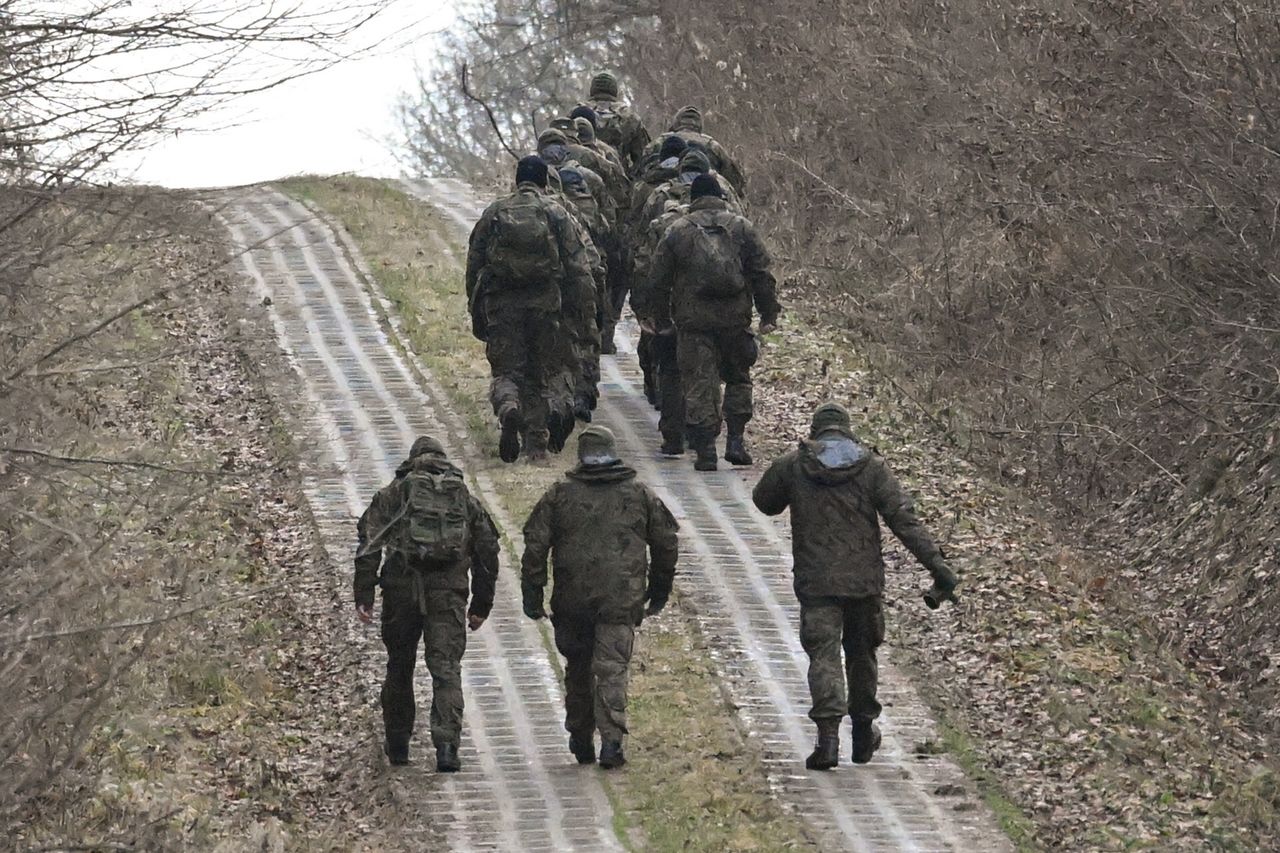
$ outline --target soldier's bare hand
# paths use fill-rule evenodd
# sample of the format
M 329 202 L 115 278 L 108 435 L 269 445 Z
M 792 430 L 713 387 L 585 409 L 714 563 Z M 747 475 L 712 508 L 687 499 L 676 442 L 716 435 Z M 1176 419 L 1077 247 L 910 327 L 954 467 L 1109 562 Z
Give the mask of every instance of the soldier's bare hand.
M 467 618 L 468 627 L 473 632 L 479 629 L 486 622 L 486 617 L 481 616 L 474 614 L 469 614 Z
M 367 624 L 371 623 L 373 618 L 373 609 L 371 605 L 356 605 L 356 614 L 361 623 Z

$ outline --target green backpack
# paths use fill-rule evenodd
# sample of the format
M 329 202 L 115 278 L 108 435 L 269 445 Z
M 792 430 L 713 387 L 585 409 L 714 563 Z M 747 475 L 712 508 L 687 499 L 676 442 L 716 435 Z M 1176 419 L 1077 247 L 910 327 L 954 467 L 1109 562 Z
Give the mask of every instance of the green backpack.
M 520 289 L 538 286 L 557 281 L 562 267 L 557 243 L 544 202 L 535 196 L 520 193 L 498 203 L 492 227 L 492 236 L 488 244 L 487 265 L 497 286 Z
M 597 116 L 596 127 L 596 138 L 621 151 L 623 140 L 623 116 L 611 106 L 611 102 L 600 101 L 589 104 Z
M 699 217 L 686 217 L 693 227 L 685 263 L 699 274 L 697 296 L 710 299 L 726 299 L 738 296 L 746 291 L 747 283 L 743 272 L 740 250 L 732 234 L 728 229 L 726 216 L 709 220 Z
M 408 473 L 401 482 L 401 507 L 388 538 L 389 547 L 414 563 L 437 567 L 452 565 L 466 556 L 469 543 L 469 495 L 461 474 L 455 471 L 414 470 Z

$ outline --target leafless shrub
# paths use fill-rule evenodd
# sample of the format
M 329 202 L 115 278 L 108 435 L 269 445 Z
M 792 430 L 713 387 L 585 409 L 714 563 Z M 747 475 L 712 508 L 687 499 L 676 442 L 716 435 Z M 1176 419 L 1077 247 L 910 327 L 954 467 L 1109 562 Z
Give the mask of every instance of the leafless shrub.
M 143 680 L 153 643 L 174 641 L 162 628 L 208 604 L 201 582 L 228 558 L 189 530 L 223 472 L 188 443 L 175 395 L 175 341 L 157 330 L 151 318 L 188 283 L 215 272 L 227 258 L 191 236 L 191 221 L 178 222 L 152 192 L 103 188 L 113 158 L 176 130 L 228 100 L 330 65 L 347 49 L 343 39 L 380 10 L 375 1 L 300 12 L 296 6 L 268 0 L 243 8 L 199 0 L 168 7 L 117 0 L 0 0 L 0 302 L 0 613 L 0 669 L 7 692 L 0 716 L 0 818 L 10 837 L 36 813 L 63 814 L 59 794 L 90 784 L 95 768 L 79 766 L 85 747 L 110 735 L 101 726 L 128 691 L 154 688 Z

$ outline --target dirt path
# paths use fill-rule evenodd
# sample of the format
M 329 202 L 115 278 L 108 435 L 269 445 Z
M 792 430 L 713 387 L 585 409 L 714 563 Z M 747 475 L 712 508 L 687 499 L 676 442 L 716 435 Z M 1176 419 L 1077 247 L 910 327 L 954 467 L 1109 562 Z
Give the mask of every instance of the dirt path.
M 462 422 L 448 407 L 434 380 L 418 362 L 401 357 L 385 309 L 353 246 L 299 203 L 270 189 L 244 191 L 231 199 L 224 219 L 238 246 L 266 242 L 245 255 L 245 270 L 255 283 L 259 299 L 269 298 L 278 339 L 293 363 L 317 454 L 307 476 L 307 493 L 328 550 L 337 587 L 348 585 L 354 520 L 377 488 L 387 482 L 415 436 L 427 432 L 440 438 L 455 458 L 473 457 Z M 476 850 L 619 850 L 608 801 L 593 768 L 579 768 L 567 753 L 561 721 L 561 693 L 541 629 L 521 616 L 509 569 L 500 580 L 497 605 L 487 625 L 471 637 L 463 668 L 467 715 L 462 748 L 463 772 L 452 776 L 435 775 L 423 726 L 419 726 L 414 765 L 395 776 L 406 846 Z M 360 631 L 352 621 L 346 641 L 364 645 L 371 661 L 383 655 L 375 630 Z M 419 715 L 425 718 L 426 677 L 420 666 Z M 482 474 L 475 483 L 482 495 L 493 493 Z M 495 512 L 497 520 L 509 533 L 512 522 Z M 379 673 L 367 670 L 372 692 Z M 508 550 L 503 562 L 510 567 L 515 552 Z
M 669 504 L 682 523 L 682 554 L 679 582 L 685 598 L 698 611 L 701 628 L 721 653 L 717 664 L 749 728 L 764 743 L 772 787 L 803 816 L 824 848 L 860 850 L 1005 850 L 1011 847 L 958 768 L 943 756 L 915 754 L 918 746 L 937 739 L 936 728 L 908 680 L 889 663 L 881 663 L 884 747 L 868 767 L 826 773 L 805 773 L 799 759 L 811 748 L 805 657 L 798 640 L 798 608 L 791 590 L 790 547 L 784 531 L 754 509 L 750 501 L 750 483 L 758 472 L 722 471 L 712 475 L 695 474 L 686 460 L 668 460 L 656 454 L 656 415 L 644 399 L 634 352 L 634 328 L 623 327 L 618 331 L 618 357 L 604 357 L 602 401 L 597 420 L 615 430 L 626 457 Z M 405 190 L 446 213 L 464 238 L 483 207 L 459 181 L 403 181 Z

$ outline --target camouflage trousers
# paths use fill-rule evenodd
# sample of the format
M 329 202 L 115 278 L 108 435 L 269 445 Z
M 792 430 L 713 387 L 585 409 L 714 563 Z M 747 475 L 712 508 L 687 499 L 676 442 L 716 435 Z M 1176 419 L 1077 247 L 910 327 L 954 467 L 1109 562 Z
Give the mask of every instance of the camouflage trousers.
M 466 647 L 465 615 L 467 596 L 463 591 L 431 589 L 425 591 L 426 614 L 411 597 L 383 594 L 381 634 L 388 656 L 386 678 L 380 693 L 385 730 L 389 737 L 412 735 L 416 714 L 413 680 L 419 640 L 424 640 L 424 658 L 432 679 L 432 700 L 430 718 L 432 740 L 435 745 L 460 743 L 464 704 L 461 674 L 461 663 Z
M 651 352 L 657 377 L 658 406 L 660 414 L 659 430 L 664 439 L 683 441 L 686 428 L 686 415 L 685 396 L 681 378 L 676 334 L 654 335 L 651 345 Z
M 755 338 L 749 329 L 724 329 L 720 330 L 680 330 L 677 337 L 677 360 L 683 386 L 686 424 L 690 431 L 713 437 L 720 434 L 722 421 L 728 421 L 730 433 L 740 432 L 753 415 L 752 388 L 750 370 L 759 355 Z
M 809 715 L 813 720 L 842 719 L 846 712 L 854 719 L 870 721 L 879 716 L 882 707 L 877 700 L 877 667 L 876 650 L 884 640 L 885 626 L 880 597 L 871 596 L 863 598 L 830 598 L 801 603 L 800 637 L 802 645 L 810 660 L 808 679 L 813 704 Z
M 566 714 L 565 729 L 571 733 L 586 733 L 596 729 L 604 740 L 620 741 L 627 732 L 626 713 L 630 661 L 634 647 L 635 627 L 630 624 L 598 623 L 591 617 L 557 615 L 552 618 L 556 647 L 565 659 Z
M 503 407 L 515 403 L 524 415 L 526 443 L 546 448 L 548 407 L 565 393 L 554 380 L 564 367 L 567 338 L 556 314 L 539 311 L 499 309 L 488 312 L 486 331 L 486 352 L 492 375 L 490 398 L 495 414 L 499 414 Z
M 564 324 L 572 341 L 570 362 L 568 366 L 573 375 L 572 384 L 574 395 L 581 395 L 592 401 L 596 400 L 599 392 L 600 372 L 601 338 L 599 328 L 594 317 L 565 319 Z
M 606 342 L 613 342 L 617 324 L 621 317 L 628 293 L 631 288 L 631 274 L 628 254 L 622 246 L 622 242 L 615 237 L 606 247 L 607 268 L 606 273 L 606 285 L 600 303 L 600 323 L 601 338 L 605 351 L 613 351 Z

